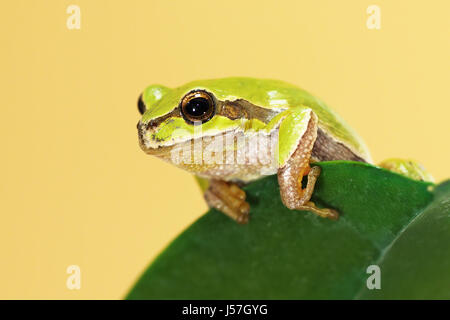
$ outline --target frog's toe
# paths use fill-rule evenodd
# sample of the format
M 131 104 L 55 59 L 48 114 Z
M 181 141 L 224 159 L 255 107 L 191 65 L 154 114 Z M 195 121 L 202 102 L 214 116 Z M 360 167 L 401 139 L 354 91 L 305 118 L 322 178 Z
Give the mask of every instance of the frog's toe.
M 236 184 L 218 180 L 211 180 L 209 187 L 205 192 L 204 196 L 209 206 L 215 208 L 228 216 L 240 224 L 244 224 L 248 222 L 249 218 L 250 205 L 245 200 L 246 196 L 245 192 L 236 185 Z
M 236 222 L 240 224 L 247 224 L 249 220 L 249 212 L 244 212 L 246 213 L 242 213 L 237 217 Z
M 309 201 L 303 205 L 297 207 L 296 209 L 298 210 L 302 210 L 311 212 L 323 218 L 327 218 L 331 220 L 338 220 L 339 216 L 339 212 L 333 209 L 329 208 L 317 208 L 313 201 Z

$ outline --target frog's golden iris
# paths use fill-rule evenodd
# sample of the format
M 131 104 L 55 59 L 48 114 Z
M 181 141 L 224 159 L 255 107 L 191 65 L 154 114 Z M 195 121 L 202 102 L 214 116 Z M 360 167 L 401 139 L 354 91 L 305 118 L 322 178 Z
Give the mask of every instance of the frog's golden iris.
M 190 124 L 198 124 L 206 122 L 211 119 L 214 115 L 216 110 L 215 99 L 211 94 L 203 90 L 195 90 L 186 94 L 182 99 L 180 103 L 180 110 L 183 117 L 186 122 Z

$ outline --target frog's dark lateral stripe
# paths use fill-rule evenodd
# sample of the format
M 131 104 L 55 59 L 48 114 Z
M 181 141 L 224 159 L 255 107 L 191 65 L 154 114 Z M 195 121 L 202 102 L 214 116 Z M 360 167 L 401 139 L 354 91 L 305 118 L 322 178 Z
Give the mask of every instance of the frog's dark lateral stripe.
M 257 119 L 265 123 L 267 123 L 275 116 L 284 109 L 269 109 L 257 106 L 247 101 L 242 99 L 231 101 L 222 101 L 220 100 L 216 102 L 216 115 L 224 116 L 232 120 L 241 119 Z M 166 120 L 170 118 L 182 118 L 181 112 L 179 107 L 177 107 L 173 110 L 167 114 L 150 121 L 147 125 L 147 129 L 155 128 L 156 127 Z
M 219 101 L 217 107 L 217 114 L 221 115 L 230 119 L 233 120 L 241 118 L 244 119 L 256 119 L 261 121 L 267 124 L 271 119 L 284 110 L 285 109 L 270 109 L 261 107 L 253 104 L 245 100 L 241 99 L 238 99 L 233 101 Z
M 172 118 L 182 117 L 182 116 L 178 107 L 177 107 L 169 113 L 155 119 L 151 120 L 147 123 L 147 130 L 149 130 L 158 126 L 167 119 Z
M 354 153 L 348 148 L 348 147 L 341 143 L 335 140 L 331 137 L 323 130 L 319 127 L 317 132 L 317 136 L 312 152 L 312 159 L 315 161 L 348 160 L 351 161 L 368 162 Z

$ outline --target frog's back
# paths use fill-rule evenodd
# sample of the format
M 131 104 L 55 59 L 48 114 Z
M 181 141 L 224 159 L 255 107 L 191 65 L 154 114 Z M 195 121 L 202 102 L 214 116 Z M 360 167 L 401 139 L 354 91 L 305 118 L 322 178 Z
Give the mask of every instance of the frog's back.
M 174 96 L 179 96 L 186 92 L 198 88 L 202 88 L 211 92 L 220 100 L 231 100 L 244 99 L 260 107 L 273 109 L 278 108 L 284 109 L 303 106 L 311 108 L 317 115 L 319 119 L 319 127 L 327 136 L 349 147 L 353 153 L 367 162 L 371 162 L 371 158 L 367 148 L 362 140 L 351 127 L 346 124 L 344 120 L 324 103 L 309 93 L 298 87 L 283 81 L 267 79 L 260 79 L 240 77 L 232 77 L 218 79 L 194 81 L 175 89 Z

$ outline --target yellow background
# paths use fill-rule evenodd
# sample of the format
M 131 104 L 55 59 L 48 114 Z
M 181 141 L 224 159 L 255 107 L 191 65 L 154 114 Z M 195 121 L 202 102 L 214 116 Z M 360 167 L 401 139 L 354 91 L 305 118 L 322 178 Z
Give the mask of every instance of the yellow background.
M 368 143 L 375 161 L 394 156 L 419 159 L 439 181 L 449 177 L 450 55 L 450 5 L 448 1 L 243 1 L 219 0 L 197 1 L 166 0 L 156 1 L 107 0 L 35 1 L 4 2 L 0 11 L 1 31 L 1 84 L 0 233 L 0 298 L 121 298 L 146 266 L 175 236 L 207 209 L 194 182 L 188 174 L 144 154 L 138 147 L 136 129 L 138 118 L 136 99 L 143 88 L 153 82 L 175 87 L 190 80 L 238 75 L 281 79 L 299 85 L 320 97 L 341 114 Z M 66 267 L 73 264 L 81 266 L 81 290 L 66 289 Z M 368 30 L 366 8 L 373 3 L 381 7 L 381 30 Z M 66 9 L 71 3 L 81 7 L 81 30 L 68 30 Z

